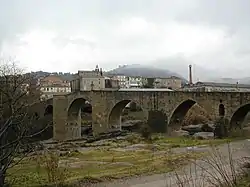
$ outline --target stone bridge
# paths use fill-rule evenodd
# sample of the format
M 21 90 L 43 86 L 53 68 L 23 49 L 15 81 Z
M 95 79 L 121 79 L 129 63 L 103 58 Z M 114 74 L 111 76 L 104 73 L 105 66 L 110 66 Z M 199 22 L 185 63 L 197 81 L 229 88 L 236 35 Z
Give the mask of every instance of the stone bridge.
M 232 92 L 186 92 L 176 91 L 172 92 L 166 91 L 88 91 L 84 92 L 72 93 L 68 95 L 58 96 L 54 96 L 53 101 L 53 113 L 54 135 L 54 139 L 56 140 L 77 139 L 81 137 L 81 119 L 80 111 L 85 102 L 88 101 L 92 104 L 92 119 L 93 121 L 92 126 L 94 134 L 98 134 L 107 131 L 118 124 L 120 123 L 120 118 L 122 111 L 127 104 L 132 101 L 141 106 L 144 112 L 146 119 L 151 111 L 160 111 L 166 118 L 165 123 L 166 129 L 173 128 L 183 119 L 190 108 L 196 103 L 202 107 L 215 118 L 220 115 L 227 117 L 230 121 L 231 125 L 242 123 L 246 115 L 250 109 L 250 92 L 245 93 L 241 92 L 240 93 Z

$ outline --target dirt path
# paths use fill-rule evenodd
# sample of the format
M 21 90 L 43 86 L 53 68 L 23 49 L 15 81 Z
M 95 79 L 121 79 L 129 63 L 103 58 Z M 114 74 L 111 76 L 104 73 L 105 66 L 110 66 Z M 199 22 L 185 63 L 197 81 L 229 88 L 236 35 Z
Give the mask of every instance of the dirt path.
M 119 180 L 112 182 L 100 183 L 87 186 L 92 187 L 153 187 L 178 187 L 175 172 L 170 172 L 170 173 L 147 176 L 142 177 L 132 178 L 124 180 Z M 221 178 L 222 176 L 217 173 L 219 172 L 210 166 L 212 165 L 205 162 L 203 160 L 199 160 L 195 163 L 191 163 L 183 168 L 177 171 L 178 175 L 182 181 L 186 181 L 184 186 L 193 187 L 200 187 L 207 186 L 211 187 L 212 185 L 206 181 L 211 175 L 208 172 Z M 232 156 L 234 161 L 238 161 L 242 160 L 242 158 L 250 156 L 250 140 L 244 140 L 231 143 L 230 146 L 232 152 Z M 227 143 L 222 145 L 218 146 L 221 156 L 220 160 L 223 164 L 224 174 L 230 175 L 231 171 L 228 157 L 229 153 Z M 235 166 L 236 170 L 241 167 L 235 162 L 234 166 Z M 207 150 L 212 152 L 212 149 L 208 147 Z M 207 172 L 203 172 L 206 170 Z M 215 157 L 210 157 L 213 158 Z

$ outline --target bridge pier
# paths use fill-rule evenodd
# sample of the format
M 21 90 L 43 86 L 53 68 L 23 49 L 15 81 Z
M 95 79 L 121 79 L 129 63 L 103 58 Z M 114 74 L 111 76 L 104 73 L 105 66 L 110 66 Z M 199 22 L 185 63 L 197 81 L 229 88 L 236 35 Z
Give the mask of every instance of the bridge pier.
M 67 135 L 67 130 L 66 126 L 67 122 L 67 113 L 68 101 L 66 97 L 67 96 L 57 96 L 53 98 L 53 139 L 58 141 L 62 141 L 66 139 Z
M 55 96 L 53 100 L 53 128 L 53 139 L 59 141 L 72 140 L 81 138 L 81 110 L 73 110 L 70 114 L 69 116 L 68 111 L 68 100 L 67 96 Z
M 108 123 L 107 117 L 108 115 L 106 111 L 107 111 L 106 109 L 102 109 L 102 108 L 97 106 L 93 106 L 92 109 L 92 125 L 93 135 L 96 136 L 101 133 L 108 132 L 111 128 L 109 124 Z
M 66 127 L 66 139 L 69 140 L 76 139 L 80 139 L 81 137 L 81 110 L 76 113 L 70 115 L 72 116 L 68 116 Z

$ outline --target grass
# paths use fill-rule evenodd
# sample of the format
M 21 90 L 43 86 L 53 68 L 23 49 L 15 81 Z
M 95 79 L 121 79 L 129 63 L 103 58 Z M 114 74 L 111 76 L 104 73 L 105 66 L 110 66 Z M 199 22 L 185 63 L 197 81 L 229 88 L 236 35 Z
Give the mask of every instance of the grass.
M 163 135 L 153 135 L 152 137 L 154 144 L 158 144 L 159 145 L 164 149 L 166 146 L 171 148 L 182 147 L 187 147 L 203 145 L 218 145 L 229 142 L 237 140 L 238 139 L 232 138 L 220 139 L 202 140 L 190 138 L 178 137 L 166 137 Z
M 159 154 L 151 150 L 129 151 L 116 151 L 108 149 L 100 149 L 96 150 L 86 151 L 82 153 L 72 153 L 67 156 L 59 157 L 60 162 L 66 161 L 66 164 L 61 164 L 60 168 L 67 168 L 67 182 L 71 182 L 79 180 L 94 179 L 98 181 L 122 178 L 132 176 L 167 172 L 173 170 L 173 164 L 176 168 L 188 163 L 188 160 L 198 158 L 202 156 L 202 153 L 193 153 L 171 154 L 166 151 L 166 153 Z M 48 174 L 45 169 L 45 165 L 38 166 L 36 155 L 23 160 L 20 164 L 9 170 L 8 180 L 15 186 L 36 186 L 48 183 Z
M 239 185 L 238 183 L 237 187 L 249 187 L 250 185 L 250 176 L 249 175 L 244 177 L 239 181 Z
M 101 150 L 99 151 L 90 151 L 82 154 L 74 155 L 74 157 L 60 157 L 60 160 L 68 160 L 67 166 L 67 182 L 92 178 L 97 179 L 97 181 L 127 177 L 132 176 L 145 174 L 160 173 L 169 171 L 173 169 L 172 167 L 168 167 L 168 163 L 171 163 L 177 167 L 179 167 L 187 163 L 188 160 L 200 157 L 203 154 L 188 153 L 176 155 L 154 155 L 154 153 L 147 151 L 123 152 L 114 152 L 106 150 Z M 10 169 L 9 173 L 8 180 L 13 182 L 13 186 L 34 186 L 48 183 L 46 169 L 43 167 L 38 168 L 35 157 L 31 157 L 26 159 L 16 167 Z M 78 167 L 69 167 L 75 165 Z
M 101 146 L 93 150 L 87 150 L 83 152 L 72 152 L 66 156 L 60 156 L 59 159 L 61 163 L 59 169 L 68 169 L 63 171 L 67 182 L 79 181 L 77 180 L 86 181 L 91 180 L 96 182 L 133 176 L 167 172 L 184 165 L 191 159 L 196 159 L 204 156 L 204 153 L 185 152 L 176 154 L 170 152 L 177 147 L 185 147 L 203 145 L 216 145 L 232 141 L 232 139 L 210 140 L 197 140 L 189 138 L 168 138 L 162 135 L 152 135 L 152 143 L 147 143 L 147 145 L 144 149 L 140 149 L 136 151 L 127 150 L 125 151 L 117 151 L 113 148 L 121 147 L 125 147 L 129 145 L 141 143 L 145 144 L 146 143 L 139 135 L 131 135 L 125 140 L 105 140 L 110 143 L 104 143 L 105 146 Z M 9 170 L 8 180 L 15 186 L 37 186 L 48 183 L 48 174 L 43 163 L 38 164 L 38 156 L 32 156 L 24 159 L 20 164 Z

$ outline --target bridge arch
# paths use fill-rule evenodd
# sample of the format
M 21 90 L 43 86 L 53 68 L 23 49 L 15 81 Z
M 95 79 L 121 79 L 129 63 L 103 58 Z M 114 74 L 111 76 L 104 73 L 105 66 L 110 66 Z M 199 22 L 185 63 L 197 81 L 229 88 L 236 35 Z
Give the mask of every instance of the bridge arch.
M 182 102 L 175 108 L 170 116 L 168 127 L 171 128 L 175 127 L 174 126 L 178 127 L 182 124 L 181 123 L 184 119 L 187 113 L 191 108 L 192 107 L 197 103 L 196 101 L 191 99 L 188 99 Z
M 45 116 L 49 115 L 53 115 L 53 105 L 49 104 L 51 105 L 49 105 L 45 108 L 44 115 Z
M 92 113 L 92 105 L 84 98 L 75 98 L 70 104 L 67 110 L 67 130 L 68 136 L 72 137 L 75 139 L 80 138 L 81 136 L 82 117 L 82 112 L 91 113 Z
M 112 128 L 120 128 L 121 130 L 122 125 L 122 121 L 121 117 L 124 110 L 128 105 L 128 104 L 135 103 L 137 105 L 139 104 L 136 101 L 132 100 L 125 99 L 127 100 L 122 100 L 118 102 L 114 105 L 109 113 L 108 120 L 108 125 Z M 147 114 L 145 110 L 140 106 L 142 110 L 144 119 L 147 119 Z
M 240 129 L 242 126 L 242 124 L 245 118 L 248 113 L 249 111 L 250 113 L 250 103 L 243 105 L 236 109 L 236 110 L 233 114 L 230 120 L 230 129 L 234 127 L 235 128 L 239 127 Z

